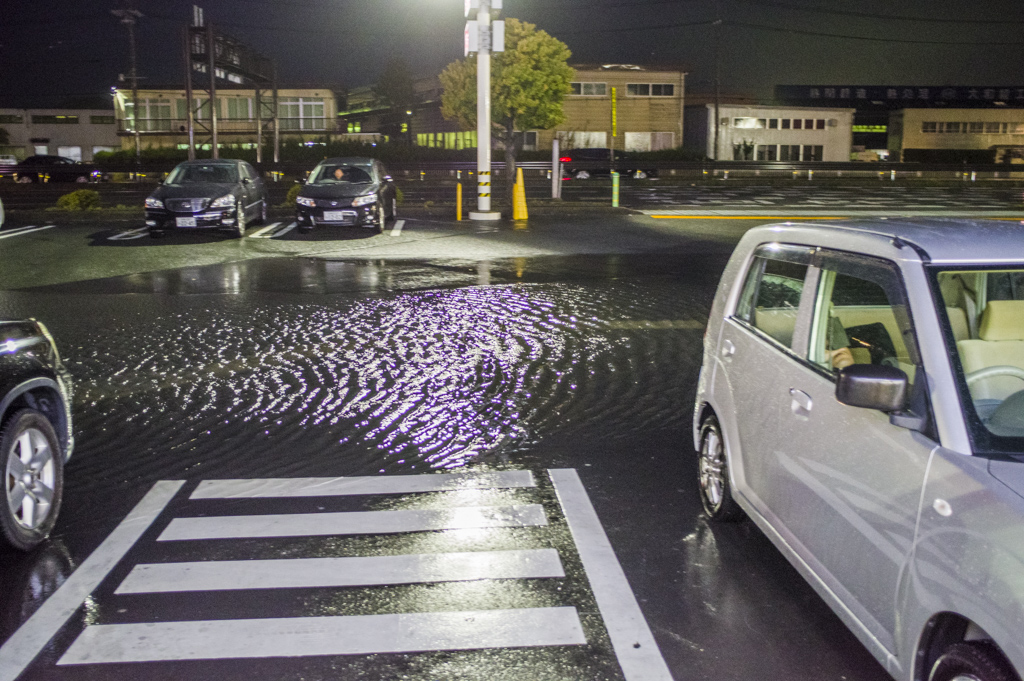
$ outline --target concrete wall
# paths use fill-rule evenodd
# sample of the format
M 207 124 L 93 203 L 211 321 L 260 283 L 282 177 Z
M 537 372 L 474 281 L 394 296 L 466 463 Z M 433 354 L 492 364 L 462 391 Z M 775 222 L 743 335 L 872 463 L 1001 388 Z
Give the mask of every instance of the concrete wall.
M 113 110 L 93 109 L 5 109 L 0 109 L 0 126 L 8 132 L 11 143 L 0 149 L 0 153 L 14 155 L 20 159 L 39 153 L 72 157 L 84 161 L 92 161 L 94 150 L 119 148 L 120 142 L 116 133 L 116 125 L 111 119 L 114 115 Z M 67 122 L 63 123 L 51 122 L 58 120 Z

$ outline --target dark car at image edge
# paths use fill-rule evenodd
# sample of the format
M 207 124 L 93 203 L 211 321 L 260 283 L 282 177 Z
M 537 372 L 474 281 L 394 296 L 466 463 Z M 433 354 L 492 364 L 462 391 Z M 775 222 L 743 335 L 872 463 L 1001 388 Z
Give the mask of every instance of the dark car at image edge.
M 237 237 L 243 237 L 249 222 L 260 224 L 266 221 L 269 205 L 264 183 L 258 172 L 249 164 L 243 161 L 222 159 L 187 161 L 180 163 L 145 201 L 145 220 L 151 237 L 157 238 L 169 231 L 224 230 Z
M 4 502 L 0 509 L 0 536 L 7 544 L 21 550 L 29 550 L 44 540 L 53 528 L 61 504 L 64 466 L 74 447 L 70 402 L 72 387 L 70 376 L 63 364 L 52 336 L 41 322 L 30 319 L 18 321 L 0 321 L 0 470 L 4 471 Z

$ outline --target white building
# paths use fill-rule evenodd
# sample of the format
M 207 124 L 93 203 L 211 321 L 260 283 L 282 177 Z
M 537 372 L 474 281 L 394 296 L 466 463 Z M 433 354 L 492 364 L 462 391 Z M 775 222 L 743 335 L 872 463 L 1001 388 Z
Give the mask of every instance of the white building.
M 0 127 L 7 131 L 10 143 L 0 147 L 0 154 L 11 154 L 20 159 L 36 154 L 64 156 L 79 161 L 92 161 L 95 153 L 102 151 L 114 151 L 120 148 L 114 111 L 101 109 L 12 109 L 0 108 Z
M 852 147 L 852 132 L 854 109 L 821 108 L 726 104 L 719 107 L 719 160 L 802 161 L 849 161 Z M 708 103 L 706 152 L 709 158 L 716 158 L 714 143 L 715 106 Z

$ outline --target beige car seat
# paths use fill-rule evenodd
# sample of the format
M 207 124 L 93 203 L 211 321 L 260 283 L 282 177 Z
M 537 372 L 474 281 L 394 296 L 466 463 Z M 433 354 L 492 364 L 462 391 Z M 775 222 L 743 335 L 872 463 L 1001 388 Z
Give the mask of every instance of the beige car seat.
M 1005 301 L 993 300 L 988 303 L 982 315 L 979 327 L 979 339 L 960 340 L 957 344 L 964 370 L 967 375 L 985 368 L 1000 366 L 1015 367 L 1024 376 L 1024 300 L 1011 300 Z M 985 377 L 969 384 L 974 401 L 988 399 L 1002 400 L 1010 395 L 1024 389 L 1024 379 L 1011 375 Z

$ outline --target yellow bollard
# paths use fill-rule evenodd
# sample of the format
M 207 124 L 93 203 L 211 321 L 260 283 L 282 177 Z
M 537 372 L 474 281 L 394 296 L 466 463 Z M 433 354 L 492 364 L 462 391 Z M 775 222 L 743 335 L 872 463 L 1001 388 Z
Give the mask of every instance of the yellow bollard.
M 514 185 L 513 206 L 513 220 L 528 220 L 528 212 L 525 194 L 525 184 L 523 176 L 523 172 L 521 168 L 517 168 L 516 181 Z
M 456 204 L 457 214 L 456 221 L 462 221 L 462 184 L 460 181 L 456 186 Z

